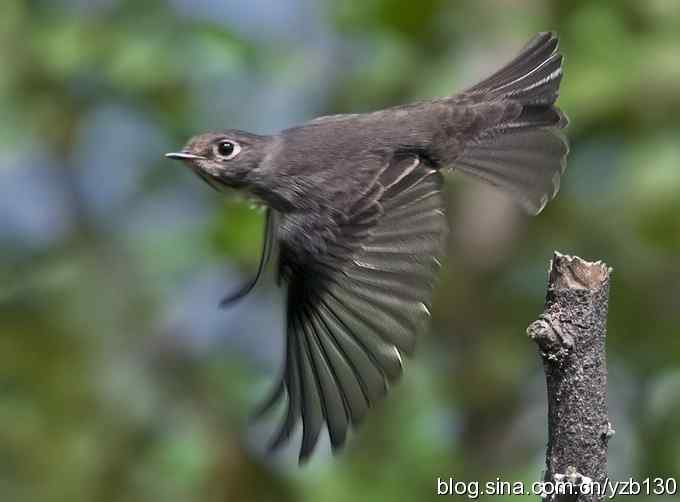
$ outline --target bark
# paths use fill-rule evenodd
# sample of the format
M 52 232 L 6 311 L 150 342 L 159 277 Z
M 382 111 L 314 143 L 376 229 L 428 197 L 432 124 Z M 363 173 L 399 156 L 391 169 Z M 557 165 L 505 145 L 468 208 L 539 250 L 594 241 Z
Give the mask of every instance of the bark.
M 598 493 L 598 485 L 603 486 L 607 475 L 607 444 L 614 432 L 608 418 L 605 343 L 609 285 L 611 269 L 602 262 L 587 262 L 577 257 L 568 256 L 555 252 L 552 260 L 544 312 L 526 331 L 537 344 L 544 364 L 547 383 L 548 403 L 548 442 L 544 480 L 557 484 L 563 493 L 546 492 L 545 499 L 564 501 L 602 501 L 604 494 Z

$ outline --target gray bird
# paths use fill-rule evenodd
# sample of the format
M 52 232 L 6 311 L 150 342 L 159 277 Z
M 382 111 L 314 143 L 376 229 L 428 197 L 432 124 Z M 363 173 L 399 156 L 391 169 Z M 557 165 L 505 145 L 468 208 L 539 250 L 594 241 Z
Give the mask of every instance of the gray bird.
M 182 160 L 214 189 L 238 189 L 266 206 L 266 235 L 258 272 L 252 281 L 221 303 L 226 306 L 250 292 L 271 260 L 287 292 L 285 361 L 281 377 L 270 398 L 261 406 L 264 413 L 286 396 L 287 408 L 279 430 L 270 444 L 274 450 L 283 444 L 302 420 L 301 463 L 311 455 L 325 424 L 334 452 L 345 443 L 348 429 L 360 423 L 371 405 L 380 400 L 402 373 L 404 355 L 411 356 L 418 336 L 427 326 L 435 281 L 444 252 L 447 229 L 441 169 L 457 170 L 511 193 L 526 210 L 537 215 L 557 193 L 569 149 L 561 130 L 568 124 L 565 116 L 555 105 L 562 76 L 562 59 L 555 34 L 541 33 L 534 37 L 515 59 L 481 82 L 458 95 L 394 107 L 372 113 L 325 116 L 267 137 L 236 130 L 203 134 L 192 138 L 181 152 L 166 154 L 169 158 Z

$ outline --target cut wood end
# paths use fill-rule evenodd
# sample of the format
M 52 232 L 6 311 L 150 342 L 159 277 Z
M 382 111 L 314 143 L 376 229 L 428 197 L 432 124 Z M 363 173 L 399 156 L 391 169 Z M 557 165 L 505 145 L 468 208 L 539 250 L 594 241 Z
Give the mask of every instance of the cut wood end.
M 598 290 L 607 282 L 613 269 L 601 261 L 589 262 L 577 256 L 565 255 L 555 250 L 551 265 L 549 275 L 549 283 L 552 288 L 561 289 Z

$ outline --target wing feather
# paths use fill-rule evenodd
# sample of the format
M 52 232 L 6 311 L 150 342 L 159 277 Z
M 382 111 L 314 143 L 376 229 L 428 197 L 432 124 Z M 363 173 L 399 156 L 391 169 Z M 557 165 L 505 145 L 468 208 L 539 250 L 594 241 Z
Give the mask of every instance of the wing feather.
M 312 324 L 319 335 L 319 342 L 322 348 L 326 359 L 336 378 L 336 382 L 345 402 L 349 420 L 353 424 L 359 424 L 363 419 L 368 407 L 368 403 L 364 392 L 358 379 L 355 371 L 345 355 L 326 326 L 319 311 L 314 311 L 310 316 Z M 338 434 L 338 447 L 343 444 L 345 430 L 341 438 Z
M 301 462 L 308 458 L 317 442 L 325 419 L 321 394 L 320 384 L 313 367 L 313 358 L 307 333 L 307 323 L 302 319 L 298 317 L 292 328 L 299 334 L 295 337 L 300 365 L 302 397 L 301 410 L 303 429 L 303 435 L 299 458 Z
M 348 417 L 345 403 L 347 399 L 344 395 L 342 382 L 337 379 L 328 355 L 323 347 L 320 334 L 315 323 L 310 318 L 304 326 L 307 341 L 318 380 L 319 389 L 322 401 L 324 416 L 327 425 L 332 447 L 334 448 L 344 443 L 348 426 Z
M 333 309 L 325 302 L 318 307 L 329 331 L 338 344 L 346 355 L 352 366 L 356 376 L 365 394 L 369 405 L 381 397 L 385 392 L 385 380 L 383 375 L 377 366 L 371 359 L 365 350 L 356 340 L 346 327 L 342 321 L 342 313 L 337 309 Z
M 286 369 L 283 376 L 283 380 L 288 400 L 285 418 L 276 434 L 270 444 L 270 450 L 278 449 L 281 446 L 288 440 L 300 417 L 301 397 L 301 391 L 299 373 L 299 364 L 297 357 L 296 339 L 292 336 L 288 336 L 286 346 L 286 361 L 285 365 Z
M 276 215 L 272 209 L 267 208 L 266 212 L 264 229 L 263 244 L 260 260 L 255 276 L 249 281 L 234 292 L 223 298 L 220 303 L 220 307 L 224 308 L 237 302 L 247 296 L 256 286 L 263 274 L 270 259 L 275 245 L 274 236 L 276 221 Z
M 352 329 L 360 328 L 362 331 L 355 331 L 357 339 L 363 341 L 362 348 L 368 352 L 373 356 L 374 365 L 381 371 L 385 372 L 385 366 L 392 370 L 394 361 L 385 360 L 379 361 L 381 354 L 388 352 L 381 346 L 381 340 L 391 346 L 397 346 L 394 340 L 398 338 L 398 334 L 388 337 L 383 333 L 385 328 L 373 318 L 353 306 L 338 301 L 333 298 L 327 304 L 336 316 L 344 320 L 343 326 L 347 327 L 348 331 Z M 411 341 L 403 335 L 399 341 L 401 346 L 408 346 Z M 403 327 L 399 326 L 399 330 L 403 331 Z M 370 350 L 371 346 L 375 350 Z

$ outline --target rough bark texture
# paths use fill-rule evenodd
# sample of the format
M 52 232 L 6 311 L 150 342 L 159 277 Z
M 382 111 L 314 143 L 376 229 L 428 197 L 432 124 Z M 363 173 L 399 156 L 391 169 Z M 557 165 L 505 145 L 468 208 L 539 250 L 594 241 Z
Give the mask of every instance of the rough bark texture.
M 593 482 L 602 484 L 607 476 L 607 443 L 613 431 L 608 419 L 605 344 L 610 268 L 601 262 L 592 263 L 555 252 L 551 265 L 545 309 L 540 318 L 529 326 L 527 333 L 537 344 L 543 361 L 547 381 L 549 438 L 546 457 L 545 481 L 568 483 L 581 486 L 572 493 L 545 497 L 552 500 L 596 501 L 604 498 L 595 492 Z

